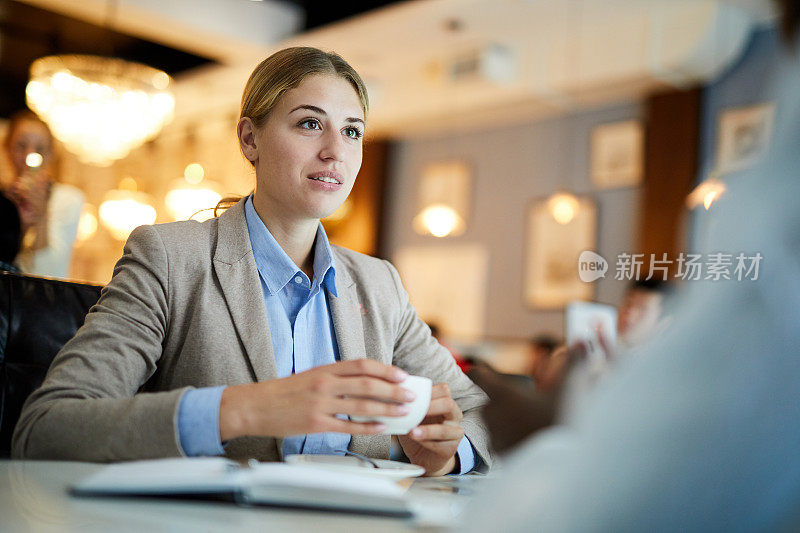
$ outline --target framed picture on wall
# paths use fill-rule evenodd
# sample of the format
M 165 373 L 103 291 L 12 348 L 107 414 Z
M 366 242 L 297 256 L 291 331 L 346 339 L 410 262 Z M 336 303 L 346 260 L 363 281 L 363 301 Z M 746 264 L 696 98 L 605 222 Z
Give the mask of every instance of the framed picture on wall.
M 593 295 L 594 284 L 581 281 L 578 275 L 578 259 L 582 251 L 595 249 L 597 217 L 595 203 L 588 197 L 577 198 L 571 195 L 563 194 L 535 201 L 529 210 L 527 220 L 526 258 L 524 288 L 526 302 L 530 307 L 552 309 L 561 308 L 573 300 L 590 300 Z
M 769 102 L 746 107 L 728 109 L 721 112 L 718 126 L 719 130 L 717 145 L 717 168 L 720 174 L 741 170 L 750 166 L 768 149 L 773 130 L 776 108 L 775 103 Z
M 600 125 L 592 130 L 590 142 L 590 174 L 592 183 L 599 189 L 605 189 L 636 186 L 641 183 L 643 163 L 643 128 L 641 122 L 633 120 Z

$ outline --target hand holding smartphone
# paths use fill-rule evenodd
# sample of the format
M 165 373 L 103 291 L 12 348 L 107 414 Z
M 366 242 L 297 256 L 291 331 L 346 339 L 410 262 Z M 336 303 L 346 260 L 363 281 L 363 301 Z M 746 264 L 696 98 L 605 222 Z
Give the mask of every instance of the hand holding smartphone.
M 602 304 L 575 301 L 568 304 L 565 313 L 565 336 L 568 347 L 580 342 L 585 343 L 588 359 L 591 366 L 603 366 L 616 345 L 617 331 L 617 310 L 613 306 Z

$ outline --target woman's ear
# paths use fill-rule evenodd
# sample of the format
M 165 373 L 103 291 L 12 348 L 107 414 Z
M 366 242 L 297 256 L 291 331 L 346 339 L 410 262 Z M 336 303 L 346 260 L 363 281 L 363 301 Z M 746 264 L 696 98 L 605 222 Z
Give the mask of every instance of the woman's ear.
M 252 164 L 258 159 L 258 153 L 256 135 L 256 128 L 251 118 L 247 117 L 241 117 L 237 125 L 237 135 L 239 140 L 240 148 L 243 154 Z

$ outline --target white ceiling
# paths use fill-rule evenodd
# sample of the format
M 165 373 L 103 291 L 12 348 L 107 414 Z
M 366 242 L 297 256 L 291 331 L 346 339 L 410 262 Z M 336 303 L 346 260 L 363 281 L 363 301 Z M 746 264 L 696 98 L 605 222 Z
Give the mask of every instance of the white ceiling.
M 192 117 L 215 111 L 235 112 L 246 77 L 259 59 L 284 46 L 310 45 L 338 52 L 356 67 L 368 83 L 373 104 L 368 131 L 373 135 L 406 137 L 435 134 L 460 128 L 481 128 L 530 120 L 583 107 L 639 99 L 643 94 L 669 87 L 690 85 L 714 76 L 739 56 L 753 27 L 775 16 L 768 0 L 415 0 L 397 4 L 303 34 L 294 34 L 303 17 L 291 3 L 238 0 L 118 0 L 110 13 L 108 0 L 24 0 L 28 3 L 113 26 L 117 29 L 211 57 L 225 63 L 182 75 L 176 82 L 179 116 Z M 455 60 L 473 57 L 483 67 L 457 79 L 449 73 Z M 493 70 L 505 70 L 506 76 L 482 74 Z

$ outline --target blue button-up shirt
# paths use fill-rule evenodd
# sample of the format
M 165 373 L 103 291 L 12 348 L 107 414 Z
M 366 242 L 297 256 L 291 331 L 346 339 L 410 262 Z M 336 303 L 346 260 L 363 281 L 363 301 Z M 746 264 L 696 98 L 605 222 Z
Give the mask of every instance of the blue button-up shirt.
M 314 277 L 311 281 L 292 261 L 270 233 L 254 209 L 251 197 L 245 203 L 246 222 L 265 301 L 278 378 L 282 378 L 320 366 L 333 363 L 340 359 L 336 337 L 325 291 L 337 297 L 335 262 L 329 242 L 320 223 L 315 240 L 313 265 Z M 178 417 L 180 444 L 187 455 L 216 455 L 224 453 L 219 439 L 219 405 L 224 386 L 189 390 L 181 400 Z M 334 454 L 349 447 L 350 434 L 328 432 L 315 434 L 291 436 L 284 439 L 282 451 L 284 455 L 301 453 L 320 454 Z M 458 453 L 461 474 L 474 468 L 474 452 L 466 436 L 459 445 Z

